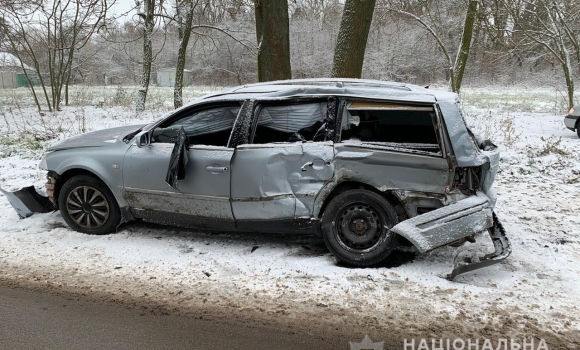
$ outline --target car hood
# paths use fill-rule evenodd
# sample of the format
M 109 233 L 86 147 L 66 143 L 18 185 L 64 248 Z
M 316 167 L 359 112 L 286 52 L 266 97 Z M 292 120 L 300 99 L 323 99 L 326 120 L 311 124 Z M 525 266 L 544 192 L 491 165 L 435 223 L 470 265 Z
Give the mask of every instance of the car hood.
M 91 132 L 72 137 L 58 142 L 47 148 L 47 151 L 52 151 L 75 148 L 92 147 L 99 147 L 110 146 L 122 142 L 122 138 L 126 135 L 137 130 L 144 125 L 133 125 L 131 126 L 126 126 L 118 127 Z

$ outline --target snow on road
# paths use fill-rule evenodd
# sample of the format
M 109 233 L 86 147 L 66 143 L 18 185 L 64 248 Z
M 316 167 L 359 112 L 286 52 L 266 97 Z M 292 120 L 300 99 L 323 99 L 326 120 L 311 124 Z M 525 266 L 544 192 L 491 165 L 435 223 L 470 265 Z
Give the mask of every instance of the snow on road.
M 562 116 L 533 111 L 504 113 L 499 108 L 485 121 L 476 115 L 482 110 L 466 107 L 467 120 L 474 128 L 495 138 L 504 151 L 496 184 L 498 195 L 497 212 L 512 242 L 513 252 L 506 262 L 457 277 L 453 283 L 440 277 L 450 271 L 455 249 L 446 247 L 418 257 L 410 262 L 370 268 L 349 268 L 338 266 L 321 241 L 313 237 L 275 234 L 209 233 L 140 223 L 123 226 L 116 235 L 90 236 L 72 231 L 65 225 L 60 213 L 38 214 L 20 221 L 5 198 L 0 196 L 0 278 L 15 279 L 88 292 L 97 291 L 159 303 L 175 309 L 216 308 L 233 315 L 257 314 L 266 319 L 284 319 L 299 322 L 316 317 L 331 325 L 378 334 L 399 330 L 420 337 L 486 337 L 490 338 L 536 336 L 572 348 L 580 341 L 580 296 L 580 165 L 579 138 L 563 127 Z M 0 160 L 0 186 L 15 188 L 32 184 L 41 188 L 45 175 L 36 169 L 39 151 L 16 152 Z M 92 123 L 95 129 L 116 124 L 114 120 L 99 116 L 103 121 Z M 469 244 L 461 250 L 490 244 L 489 238 L 481 236 L 475 245 Z M 509 136 L 498 130 L 510 122 L 517 133 Z

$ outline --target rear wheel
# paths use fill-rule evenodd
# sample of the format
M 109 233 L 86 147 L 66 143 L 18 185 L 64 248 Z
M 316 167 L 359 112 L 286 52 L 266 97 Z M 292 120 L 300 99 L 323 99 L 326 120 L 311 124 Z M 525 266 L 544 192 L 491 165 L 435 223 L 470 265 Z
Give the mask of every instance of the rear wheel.
M 398 223 L 397 214 L 386 200 L 378 194 L 364 189 L 347 190 L 336 196 L 328 205 L 322 217 L 322 231 L 325 244 L 338 260 L 356 266 L 369 266 L 380 262 L 389 256 L 396 242 L 395 234 L 389 230 Z
M 63 217 L 67 224 L 73 229 L 79 232 L 98 235 L 112 233 L 115 231 L 120 222 L 121 218 L 120 210 L 115 198 L 107 186 L 101 181 L 95 177 L 83 175 L 73 177 L 64 183 L 60 191 L 59 198 L 59 207 Z

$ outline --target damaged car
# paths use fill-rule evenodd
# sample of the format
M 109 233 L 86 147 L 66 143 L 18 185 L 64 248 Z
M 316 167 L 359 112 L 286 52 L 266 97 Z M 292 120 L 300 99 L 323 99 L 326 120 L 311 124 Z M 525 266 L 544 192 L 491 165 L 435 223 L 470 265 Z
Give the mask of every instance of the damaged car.
M 499 162 L 499 151 L 492 142 L 477 138 L 467 127 L 459 108 L 457 95 L 407 84 L 351 79 L 308 79 L 252 84 L 232 88 L 200 98 L 148 125 L 122 127 L 93 132 L 65 140 L 48 148 L 39 166 L 47 171 L 47 195 L 53 209 L 60 210 L 65 221 L 72 229 L 89 234 L 113 233 L 121 223 L 137 220 L 202 229 L 250 232 L 311 233 L 321 238 L 337 260 L 355 266 L 370 266 L 385 260 L 395 249 L 424 253 L 443 246 L 458 246 L 482 233 L 489 233 L 495 252 L 458 261 L 448 277 L 500 262 L 510 254 L 511 248 L 504 230 L 493 211 L 496 201 L 493 185 Z M 38 210 L 40 196 L 29 189 L 6 195 L 23 217 Z

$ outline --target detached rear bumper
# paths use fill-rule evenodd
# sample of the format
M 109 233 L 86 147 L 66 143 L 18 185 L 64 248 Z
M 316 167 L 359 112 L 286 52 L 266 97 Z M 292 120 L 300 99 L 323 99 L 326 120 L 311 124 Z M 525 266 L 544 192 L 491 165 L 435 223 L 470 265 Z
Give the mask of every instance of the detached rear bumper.
M 476 256 L 463 259 L 454 262 L 454 268 L 452 272 L 446 276 L 448 280 L 453 280 L 457 275 L 496 264 L 506 259 L 511 253 L 511 244 L 506 235 L 505 230 L 496 215 L 493 213 L 494 226 L 488 230 L 495 248 L 494 252 L 481 257 Z
M 410 241 L 417 249 L 421 253 L 429 251 L 483 231 L 493 226 L 493 218 L 492 209 L 489 198 L 483 192 L 478 192 L 477 194 L 459 201 L 455 203 L 404 221 L 394 226 L 391 230 Z
M 470 271 L 486 267 L 504 261 L 511 253 L 511 245 L 506 235 L 503 227 L 496 216 L 492 211 L 490 200 L 484 193 L 478 192 L 477 194 L 453 204 L 404 221 L 393 227 L 392 231 L 404 237 L 412 243 L 420 253 L 426 252 L 451 243 L 480 232 L 488 231 L 495 248 L 493 253 L 487 254 L 482 257 L 474 256 L 455 261 L 453 271 L 445 277 L 450 280 L 454 279 L 457 275 Z
M 35 213 L 47 213 L 56 210 L 54 204 L 50 201 L 48 197 L 38 193 L 33 185 L 14 192 L 6 191 L 0 188 L 0 190 L 5 196 L 21 218 L 25 218 L 30 216 Z

